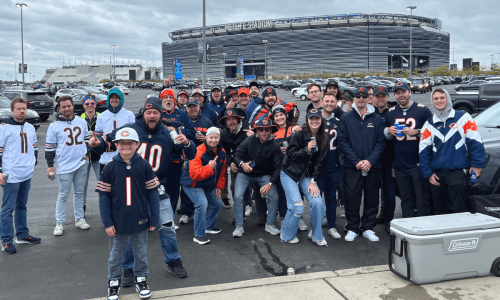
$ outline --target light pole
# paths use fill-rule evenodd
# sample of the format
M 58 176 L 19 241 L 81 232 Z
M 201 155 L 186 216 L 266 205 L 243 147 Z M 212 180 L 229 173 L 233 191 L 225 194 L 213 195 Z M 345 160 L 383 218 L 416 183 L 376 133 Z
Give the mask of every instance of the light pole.
M 413 24 L 412 13 L 413 9 L 415 9 L 418 7 L 414 6 L 408 6 L 406 9 L 411 11 L 411 17 L 410 34 L 410 60 L 409 64 L 410 72 L 410 80 L 412 77 L 412 42 L 412 30 Z
M 394 73 L 393 68 L 393 55 L 391 55 L 391 76 L 392 78 Z
M 110 67 L 111 67 L 112 64 L 111 61 L 111 57 L 112 53 L 108 53 L 109 55 Z M 112 78 L 111 68 L 110 69 L 110 80 L 111 82 Z
M 202 89 L 205 89 L 206 81 L 206 34 L 206 5 L 205 0 L 203 0 L 203 31 L 202 35 L 203 45 L 203 51 L 202 78 Z
M 115 51 L 116 45 L 111 45 L 111 46 L 113 49 L 113 62 L 114 60 L 113 67 L 113 77 L 112 77 L 114 81 L 116 79 L 115 72 L 116 60 Z
M 23 87 L 24 89 L 24 58 L 23 41 L 23 24 L 22 13 L 23 7 L 27 7 L 28 6 L 24 3 L 16 3 L 16 7 L 17 6 L 21 8 L 21 35 L 22 53 L 22 65 L 21 72 L 22 70 Z M 17 78 L 17 75 L 16 76 Z
M 226 81 L 226 73 L 225 69 L 226 59 L 225 61 L 227 53 L 223 53 L 223 59 L 224 57 L 223 63 L 224 61 L 223 65 L 224 77 L 224 81 Z
M 263 40 L 263 42 L 265 46 L 265 71 L 264 69 L 265 76 L 264 80 L 267 80 L 267 44 L 268 40 Z

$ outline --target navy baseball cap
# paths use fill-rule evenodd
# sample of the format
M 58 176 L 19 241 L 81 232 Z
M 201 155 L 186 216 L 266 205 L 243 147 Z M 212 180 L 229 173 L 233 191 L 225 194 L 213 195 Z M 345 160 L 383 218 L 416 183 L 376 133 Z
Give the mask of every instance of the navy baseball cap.
M 251 130 L 255 131 L 258 128 L 271 128 L 271 132 L 274 133 L 278 131 L 278 129 L 276 125 L 273 125 L 271 120 L 265 119 L 260 119 L 256 121 L 252 127 Z
M 199 102 L 194 98 L 191 98 L 187 101 L 186 106 L 192 105 L 195 105 L 199 106 Z
M 387 95 L 389 95 L 388 89 L 384 86 L 377 86 L 379 87 L 375 87 L 374 97 L 375 96 L 378 94 L 382 94 L 380 93 Z
M 398 89 L 402 89 L 406 91 L 410 90 L 409 89 L 409 87 L 407 83 L 403 82 L 397 82 L 393 88 L 394 92 Z
M 368 90 L 367 87 L 358 87 L 355 93 L 355 94 L 362 93 L 368 94 Z
M 321 109 L 319 109 L 313 108 L 308 111 L 307 110 L 306 119 L 308 119 L 314 116 L 321 118 L 322 118 L 322 114 Z

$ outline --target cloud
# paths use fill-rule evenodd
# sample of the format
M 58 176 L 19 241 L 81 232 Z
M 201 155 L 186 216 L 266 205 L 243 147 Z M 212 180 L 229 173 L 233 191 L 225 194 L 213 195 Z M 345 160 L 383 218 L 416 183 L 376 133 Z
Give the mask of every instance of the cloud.
M 42 2 L 26 1 L 28 7 L 23 10 L 24 40 L 24 56 L 29 71 L 36 75 L 36 79 L 43 77 L 46 68 L 59 67 L 64 63 L 97 62 L 109 61 L 108 53 L 112 52 L 111 44 L 116 44 L 116 62 L 133 60 L 134 53 L 136 61 L 154 61 L 156 66 L 161 66 L 161 42 L 170 41 L 168 33 L 174 30 L 202 26 L 202 0 L 171 1 L 157 0 L 146 1 L 118 0 L 111 1 L 85 0 L 47 0 Z M 394 0 L 380 1 L 367 0 L 335 1 L 320 0 L 308 2 L 294 0 L 282 1 L 263 1 L 207 0 L 207 25 L 276 18 L 309 16 L 329 14 L 364 13 L 390 13 L 409 14 L 405 7 L 417 4 L 414 14 L 433 18 L 437 16 L 443 23 L 443 30 L 449 32 L 451 37 L 451 47 L 455 48 L 455 61 L 461 66 L 462 58 L 471 57 L 483 64 L 491 64 L 491 54 L 500 48 L 496 23 L 500 2 L 496 0 L 484 0 L 474 2 L 472 7 L 470 0 L 448 1 L 398 1 Z M 0 79 L 8 73 L 13 77 L 15 61 L 21 62 L 20 11 L 13 0 L 0 0 L 0 48 Z M 500 61 L 500 54 L 496 55 L 496 62 Z

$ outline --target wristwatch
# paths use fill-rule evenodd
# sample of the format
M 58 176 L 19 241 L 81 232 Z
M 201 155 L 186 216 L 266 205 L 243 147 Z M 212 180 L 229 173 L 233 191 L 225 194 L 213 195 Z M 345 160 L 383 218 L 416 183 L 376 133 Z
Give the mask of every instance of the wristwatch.
M 272 187 L 273 184 L 270 182 L 267 183 Z
M 311 180 L 311 183 L 316 183 L 316 181 L 313 177 Z
M 421 134 L 421 130 L 420 129 L 416 129 L 417 133 L 417 136 Z

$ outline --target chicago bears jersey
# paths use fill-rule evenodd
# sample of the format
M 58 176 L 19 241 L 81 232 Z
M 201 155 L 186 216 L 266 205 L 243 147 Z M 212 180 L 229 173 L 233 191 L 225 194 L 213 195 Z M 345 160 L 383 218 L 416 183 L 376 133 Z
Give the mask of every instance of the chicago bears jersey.
M 112 131 L 126 124 L 135 122 L 135 118 L 134 114 L 130 111 L 123 108 L 119 110 L 119 112 L 115 114 L 108 110 L 107 110 L 100 114 L 97 120 L 95 131 L 98 134 L 102 135 Z M 102 154 L 99 162 L 102 164 L 105 164 L 111 160 L 117 153 L 117 151 L 113 152 L 105 153 Z
M 86 159 L 87 149 L 86 143 L 89 139 L 89 136 L 86 122 L 81 118 L 76 116 L 71 120 L 69 120 L 58 117 L 49 127 L 47 131 L 45 151 L 45 154 L 49 168 L 53 166 L 53 155 L 55 151 L 55 165 L 57 174 L 66 174 L 74 171 L 84 164 Z
M 395 170 L 408 173 L 418 171 L 420 170 L 419 163 L 419 144 L 420 140 L 418 136 L 411 136 L 407 135 L 402 137 L 393 137 L 394 143 L 395 160 L 393 165 Z M 415 102 L 405 111 L 398 104 L 390 109 L 385 118 L 385 126 L 388 127 L 392 126 L 396 123 L 404 124 L 408 127 L 415 129 L 421 129 L 425 123 L 432 115 L 431 110 L 422 104 Z
M 30 124 L 26 122 L 21 125 L 16 124 L 21 124 L 14 121 L 15 124 L 5 124 L 0 127 L 0 156 L 1 172 L 10 174 L 6 183 L 16 183 L 25 181 L 31 178 L 35 167 L 38 148 L 37 147 L 37 138 L 35 128 Z
M 323 167 L 322 172 L 331 172 L 338 171 L 339 163 L 339 151 L 337 143 L 337 132 L 339 123 L 339 119 L 334 117 L 328 120 L 325 120 L 327 127 L 325 130 L 327 134 L 328 139 L 327 150 L 327 154 L 323 163 Z

